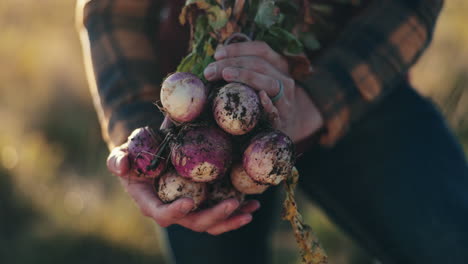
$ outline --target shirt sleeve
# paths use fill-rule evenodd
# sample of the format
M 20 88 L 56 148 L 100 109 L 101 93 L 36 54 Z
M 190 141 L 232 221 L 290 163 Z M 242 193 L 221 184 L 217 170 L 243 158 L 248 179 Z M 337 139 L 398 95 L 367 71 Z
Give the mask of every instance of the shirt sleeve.
M 94 103 L 101 125 L 104 139 L 110 148 L 122 144 L 134 129 L 153 123 L 160 124 L 164 117 L 154 104 L 159 98 L 159 87 L 162 78 L 160 68 L 157 62 L 155 51 L 157 50 L 155 38 L 159 19 L 160 0 L 141 0 L 137 1 L 119 0 L 78 0 L 77 11 L 77 24 L 83 48 L 86 72 Z
M 317 71 L 301 83 L 316 104 L 322 114 L 325 121 L 325 128 L 320 137 L 320 144 L 327 146 L 332 146 L 346 133 L 354 122 L 358 120 L 387 94 L 391 92 L 399 83 L 404 80 L 409 69 L 417 60 L 430 42 L 438 15 L 442 7 L 443 0 L 375 0 L 347 25 L 335 42 L 312 64 Z

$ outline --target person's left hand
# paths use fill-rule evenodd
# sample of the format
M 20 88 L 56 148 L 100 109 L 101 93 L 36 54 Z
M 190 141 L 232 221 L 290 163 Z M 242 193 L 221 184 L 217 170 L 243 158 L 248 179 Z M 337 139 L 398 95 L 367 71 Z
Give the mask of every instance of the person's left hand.
M 213 81 L 223 79 L 228 82 L 238 82 L 246 84 L 259 92 L 260 101 L 274 128 L 278 129 L 290 136 L 295 143 L 309 136 L 320 129 L 323 124 L 322 118 L 314 104 L 302 87 L 297 86 L 289 73 L 289 66 L 285 58 L 273 50 L 264 42 L 256 41 L 231 44 L 218 47 L 214 55 L 216 62 L 211 63 L 204 71 L 205 78 L 209 81 Z M 283 85 L 284 93 L 274 104 L 271 99 L 280 93 L 280 81 Z

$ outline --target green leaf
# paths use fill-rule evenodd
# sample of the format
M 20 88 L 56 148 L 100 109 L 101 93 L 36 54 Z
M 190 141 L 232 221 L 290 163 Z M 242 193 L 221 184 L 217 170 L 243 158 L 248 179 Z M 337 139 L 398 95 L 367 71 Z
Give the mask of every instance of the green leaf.
M 208 25 L 208 20 L 206 16 L 200 16 L 196 19 L 194 31 L 194 43 L 195 45 L 199 44 L 202 39 L 206 36 L 208 35 L 209 31 Z
M 320 4 L 314 3 L 312 4 L 311 4 L 310 8 L 314 10 L 323 14 L 331 14 L 333 11 L 333 7 L 329 5 L 325 4 Z
M 277 8 L 274 1 L 264 1 L 259 5 L 257 13 L 254 20 L 256 24 L 260 27 L 267 28 L 269 28 L 279 21 L 279 15 L 277 11 Z
M 248 21 L 253 21 L 257 13 L 258 8 L 260 0 L 249 0 L 251 1 L 246 1 L 246 2 L 247 9 L 246 7 L 247 14 L 247 18 L 250 20 Z
M 299 37 L 302 43 L 306 49 L 311 50 L 316 50 L 320 49 L 321 46 L 320 43 L 316 37 L 314 33 L 310 32 L 303 32 L 305 33 L 301 33 Z
M 270 41 L 272 41 L 274 46 L 279 46 L 280 52 L 284 51 L 289 53 L 292 54 L 298 54 L 303 52 L 304 47 L 297 37 L 283 28 L 278 27 L 274 26 L 276 27 L 271 27 L 269 31 L 267 33 L 271 35 L 271 37 L 272 37 Z M 269 44 L 271 43 L 266 42 Z
M 299 12 L 299 6 L 294 1 L 288 0 L 282 0 L 277 2 L 277 5 L 280 9 L 282 13 L 291 14 L 295 14 L 296 16 Z
M 185 5 L 186 6 L 190 5 L 191 4 L 199 4 L 200 6 L 204 6 L 205 4 L 212 5 L 216 5 L 216 2 L 212 0 L 186 0 Z
M 211 63 L 215 61 L 213 57 L 211 56 L 206 56 L 203 60 L 194 67 L 193 74 L 197 75 L 198 77 L 204 81 L 206 81 L 206 80 L 203 73 L 205 68 Z
M 282 51 L 282 47 L 284 43 L 284 42 L 275 35 L 268 31 L 264 31 L 266 32 L 262 32 L 262 34 L 258 34 L 256 40 L 263 41 L 267 43 L 272 49 L 279 53 Z
M 186 0 L 185 6 L 186 5 L 187 6 L 194 3 L 200 1 L 198 0 Z
M 194 52 L 192 52 L 183 59 L 177 68 L 177 72 L 192 72 L 192 69 L 196 63 L 198 55 Z
M 218 6 L 211 6 L 207 11 L 209 25 L 215 30 L 219 30 L 220 29 L 226 25 L 228 21 L 228 18 L 227 13 Z

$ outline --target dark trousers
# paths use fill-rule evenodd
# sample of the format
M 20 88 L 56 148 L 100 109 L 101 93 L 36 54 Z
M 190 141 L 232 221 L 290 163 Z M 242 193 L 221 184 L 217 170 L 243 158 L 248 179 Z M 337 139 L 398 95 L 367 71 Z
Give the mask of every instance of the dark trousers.
M 420 96 L 405 83 L 390 95 L 360 122 L 354 125 L 347 136 L 331 149 L 315 147 L 303 155 L 296 164 L 301 174 L 299 185 L 309 197 L 321 205 L 330 218 L 349 234 L 373 255 L 384 263 L 429 263 L 468 264 L 468 164 L 462 150 L 433 104 Z M 254 217 L 254 221 L 244 228 L 217 237 L 193 232 L 177 226 L 168 227 L 167 232 L 171 248 L 177 264 L 194 263 L 232 263 L 251 264 L 271 263 L 271 253 L 269 246 L 273 225 L 271 219 L 279 216 L 278 209 L 281 203 L 273 189 L 259 197 L 263 206 Z

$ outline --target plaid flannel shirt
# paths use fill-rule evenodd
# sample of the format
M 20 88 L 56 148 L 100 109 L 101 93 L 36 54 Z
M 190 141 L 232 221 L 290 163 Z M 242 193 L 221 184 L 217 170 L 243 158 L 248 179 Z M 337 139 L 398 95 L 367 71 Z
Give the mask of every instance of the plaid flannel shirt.
M 152 102 L 159 100 L 159 88 L 163 75 L 175 70 L 176 65 L 186 53 L 188 40 L 184 38 L 186 31 L 175 22 L 166 25 L 160 21 L 177 21 L 178 10 L 163 5 L 182 5 L 183 0 L 162 1 L 158 0 L 78 0 L 77 16 L 87 71 L 88 80 L 103 131 L 104 138 L 111 148 L 124 142 L 133 129 L 152 123 L 162 123 L 163 116 Z M 332 145 L 343 136 L 353 123 L 360 118 L 391 91 L 405 78 L 408 70 L 415 62 L 430 42 L 437 17 L 442 7 L 443 0 L 372 0 L 359 14 L 349 21 L 331 45 L 313 62 L 316 72 L 301 83 L 321 112 L 325 121 L 325 128 L 319 142 L 324 145 Z

